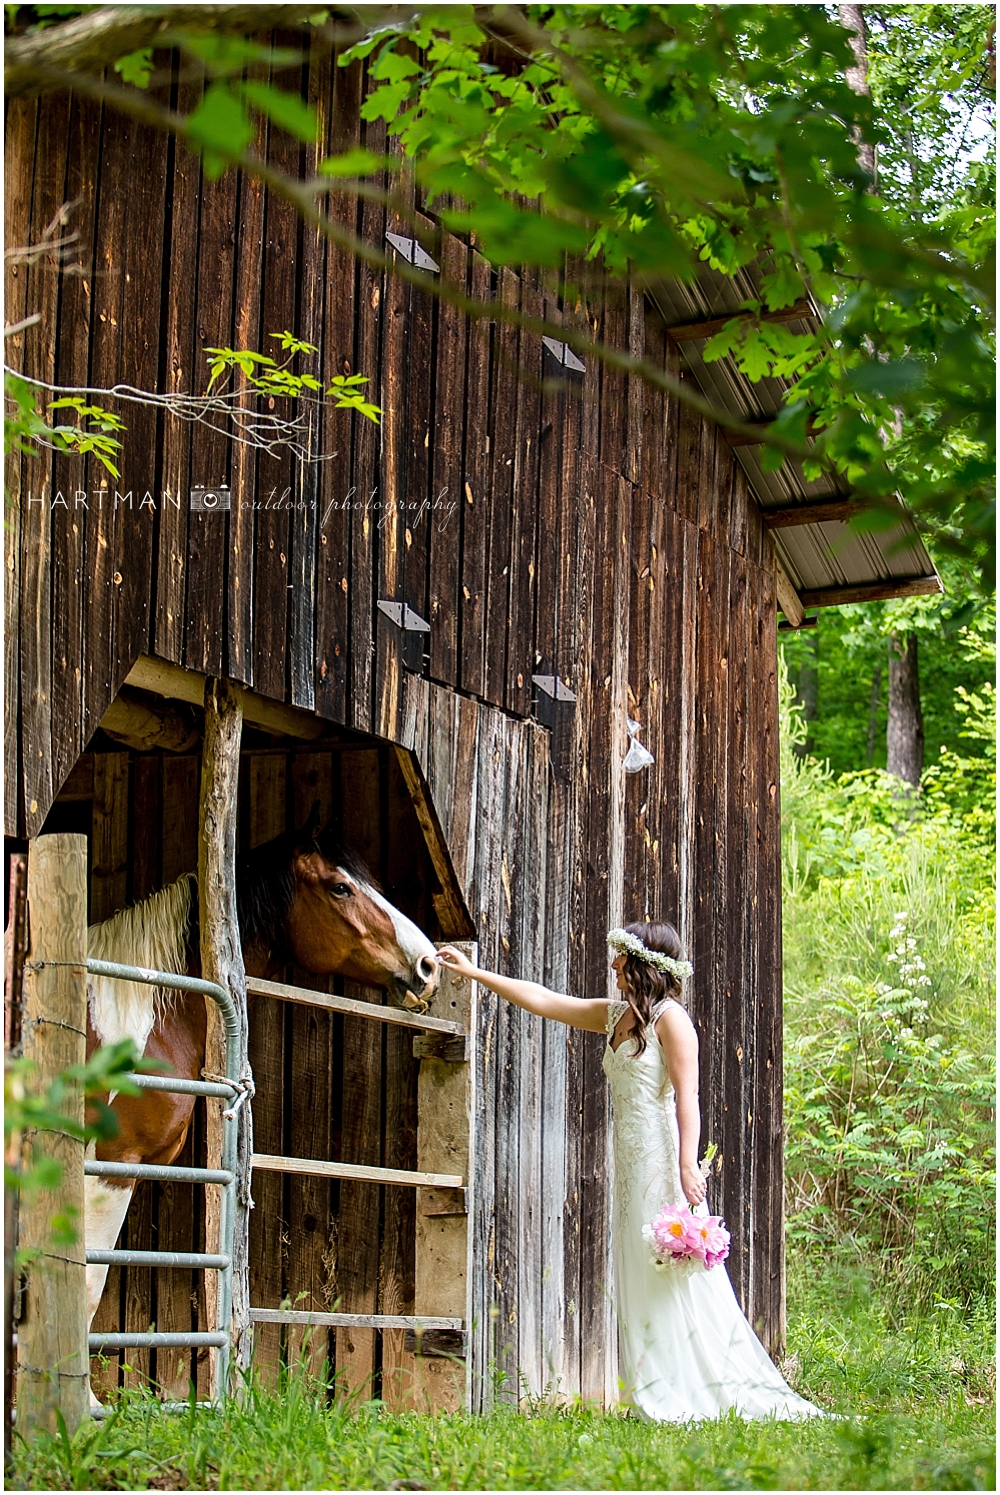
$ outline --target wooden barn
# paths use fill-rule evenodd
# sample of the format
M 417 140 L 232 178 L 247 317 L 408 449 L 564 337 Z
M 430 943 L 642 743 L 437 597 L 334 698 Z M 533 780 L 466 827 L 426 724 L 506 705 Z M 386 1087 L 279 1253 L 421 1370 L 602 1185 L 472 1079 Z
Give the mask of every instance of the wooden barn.
M 849 494 L 788 469 L 764 474 L 755 448 L 645 385 L 498 320 L 472 319 L 334 247 L 249 177 L 203 178 L 198 160 L 164 137 L 75 96 L 57 93 L 7 101 L 7 246 L 32 246 L 67 202 L 78 241 L 62 271 L 48 256 L 14 256 L 7 285 L 7 323 L 41 318 L 8 340 L 7 364 L 48 386 L 203 391 L 209 347 L 260 348 L 284 329 L 318 346 L 321 371 L 366 374 L 382 423 L 325 409 L 309 433 L 322 462 L 262 452 L 148 406 L 117 406 L 128 427 L 118 484 L 93 460 L 42 453 L 9 458 L 6 541 L 6 817 L 13 848 L 49 830 L 88 835 L 92 921 L 194 869 L 204 682 L 227 677 L 246 686 L 239 805 L 239 845 L 250 849 L 321 808 L 380 877 L 388 895 L 433 937 L 475 941 L 481 964 L 584 996 L 609 992 L 607 929 L 647 915 L 677 922 L 695 967 L 688 1003 L 702 1036 L 704 1131 L 722 1155 L 714 1201 L 732 1229 L 731 1278 L 746 1312 L 772 1348 L 783 1335 L 781 950 L 776 614 L 798 627 L 811 606 L 939 588 L 919 541 L 848 534 Z M 608 1246 L 608 1108 L 600 1038 L 544 1023 L 481 992 L 464 998 L 450 985 L 432 1012 L 471 1029 L 451 1135 L 452 1169 L 421 1150 L 421 1095 L 444 1062 L 405 1027 L 263 994 L 250 997 L 255 1144 L 258 1154 L 466 1175 L 461 1203 L 403 1184 L 254 1170 L 250 1291 L 259 1311 L 356 1315 L 353 1326 L 318 1323 L 308 1353 L 391 1398 L 412 1374 L 422 1345 L 378 1317 L 437 1313 L 457 1317 L 471 1405 L 488 1406 L 497 1385 L 615 1400 L 617 1353 Z M 587 276 L 572 297 L 534 272 L 498 269 L 424 213 L 416 221 L 434 269 L 474 296 L 579 328 L 702 385 L 725 407 L 763 422 L 781 400 L 776 383 L 748 386 L 728 363 L 704 365 L 702 343 L 753 289 L 752 277 L 638 289 Z M 269 161 L 292 174 L 358 142 L 383 151 L 385 126 L 360 122 L 363 73 L 316 54 L 304 85 L 325 129 L 317 156 L 275 130 L 257 143 Z M 205 1320 L 199 1275 L 113 1267 L 97 1327 L 196 1327 Z M 196 1191 L 141 1183 L 123 1233 L 130 1247 L 196 1249 L 204 1228 Z M 98 1372 L 104 1386 L 153 1379 L 170 1395 L 207 1382 L 202 1361 L 150 1350 L 124 1356 Z M 367 243 L 407 255 L 416 229 L 378 203 L 342 195 L 331 206 Z M 257 1360 L 267 1372 L 301 1345 L 301 1328 L 259 1319 Z M 639 722 L 654 765 L 627 775 L 628 715 Z M 195 512 L 189 492 L 226 483 L 231 508 Z M 385 994 L 335 983 L 329 994 L 381 1005 Z M 193 107 L 199 86 L 180 81 L 179 106 Z

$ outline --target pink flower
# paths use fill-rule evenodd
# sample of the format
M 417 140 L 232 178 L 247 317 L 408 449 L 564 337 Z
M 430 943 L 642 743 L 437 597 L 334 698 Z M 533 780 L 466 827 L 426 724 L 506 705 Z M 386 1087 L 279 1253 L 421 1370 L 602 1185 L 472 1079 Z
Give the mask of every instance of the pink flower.
M 730 1234 L 723 1224 L 721 1217 L 708 1216 L 695 1219 L 695 1225 L 699 1243 L 696 1254 L 704 1261 L 706 1270 L 710 1269 L 725 1260 L 729 1255 Z
M 692 1240 L 690 1233 L 690 1211 L 686 1205 L 678 1206 L 665 1205 L 652 1223 L 652 1232 L 656 1245 L 664 1255 L 690 1255 Z
M 685 1262 L 692 1268 L 696 1263 L 704 1270 L 708 1270 L 725 1260 L 729 1254 L 730 1234 L 723 1224 L 722 1217 L 694 1215 L 687 1204 L 676 1206 L 667 1204 L 663 1207 L 651 1224 L 643 1228 L 643 1235 L 660 1259 L 678 1266 Z

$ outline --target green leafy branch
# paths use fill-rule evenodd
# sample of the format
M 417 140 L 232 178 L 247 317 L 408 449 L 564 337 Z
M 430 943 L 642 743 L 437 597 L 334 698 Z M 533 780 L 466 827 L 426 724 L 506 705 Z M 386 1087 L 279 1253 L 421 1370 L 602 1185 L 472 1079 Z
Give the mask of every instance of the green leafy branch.
M 297 355 L 313 355 L 319 352 L 317 347 L 296 337 L 287 331 L 268 335 L 280 342 L 282 350 L 288 352 L 288 358 L 282 365 L 268 355 L 249 350 L 235 350 L 231 348 L 207 348 L 205 352 L 210 361 L 209 393 L 218 380 L 232 376 L 238 371 L 253 390 L 263 397 L 308 398 L 322 392 L 328 398 L 332 398 L 334 410 L 354 410 L 377 425 L 382 412 L 380 407 L 363 399 L 360 388 L 369 383 L 368 377 L 360 374 L 333 376 L 325 392 L 319 379 L 308 373 L 292 373 L 291 366 Z
M 172 392 L 161 395 L 120 385 L 108 390 L 63 391 L 46 405 L 46 410 L 74 410 L 79 417 L 78 425 L 50 424 L 36 406 L 38 391 L 56 389 L 5 369 L 4 450 L 36 455 L 40 447 L 77 456 L 93 455 L 116 480 L 121 475 L 114 461 L 123 444 L 110 432 L 122 433 L 128 428 L 118 416 L 89 400 L 95 393 L 162 410 L 182 420 L 209 425 L 236 440 L 275 455 L 284 447 L 307 461 L 323 460 L 312 449 L 308 411 L 287 416 L 259 406 L 281 398 L 315 405 L 331 400 L 333 409 L 353 412 L 378 425 L 382 411 L 361 393 L 369 378 L 361 374 L 332 376 L 326 388 L 315 374 L 293 371 L 292 365 L 299 355 L 315 355 L 319 349 L 286 330 L 270 335 L 288 356 L 282 364 L 269 355 L 246 349 L 209 348 L 210 378 L 204 397 Z
M 129 1076 L 134 1071 L 160 1067 L 156 1061 L 142 1060 L 132 1039 L 124 1039 L 113 1045 L 100 1046 L 84 1064 L 68 1067 L 41 1093 L 32 1088 L 37 1068 L 25 1057 L 5 1061 L 4 1085 L 5 1189 L 31 1194 L 58 1186 L 62 1176 L 62 1163 L 33 1149 L 29 1165 L 12 1166 L 11 1156 L 38 1132 L 55 1132 L 84 1142 L 108 1140 L 117 1134 L 118 1121 L 106 1098 L 110 1091 L 136 1096 L 142 1091 Z M 77 1238 L 77 1222 L 67 1214 L 58 1214 L 51 1221 L 53 1243 L 72 1244 Z M 82 1092 L 88 1103 L 83 1124 L 67 1114 L 67 1106 Z M 22 1251 L 18 1258 L 25 1262 L 29 1256 Z
M 47 403 L 47 410 L 73 409 L 80 418 L 78 425 L 49 424 L 36 407 L 34 391 L 29 383 L 12 372 L 6 372 L 4 383 L 6 402 L 4 420 L 5 450 L 34 454 L 40 446 L 62 453 L 70 453 L 81 456 L 92 454 L 116 480 L 120 475 L 114 459 L 123 446 L 110 432 L 124 432 L 127 428 L 118 416 L 102 407 L 88 403 L 81 395 L 66 395 Z

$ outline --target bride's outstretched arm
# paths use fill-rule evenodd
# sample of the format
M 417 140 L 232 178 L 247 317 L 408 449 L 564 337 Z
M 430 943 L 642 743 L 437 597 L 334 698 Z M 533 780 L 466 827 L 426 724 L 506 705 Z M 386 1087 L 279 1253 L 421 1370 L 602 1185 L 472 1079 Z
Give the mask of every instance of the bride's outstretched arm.
M 473 980 L 514 1004 L 538 1015 L 589 1031 L 605 1032 L 609 1001 L 601 999 L 581 999 L 552 991 L 537 983 L 514 979 L 484 970 L 474 965 L 464 954 L 453 947 L 445 945 L 438 950 L 438 957 L 442 964 L 460 976 Z

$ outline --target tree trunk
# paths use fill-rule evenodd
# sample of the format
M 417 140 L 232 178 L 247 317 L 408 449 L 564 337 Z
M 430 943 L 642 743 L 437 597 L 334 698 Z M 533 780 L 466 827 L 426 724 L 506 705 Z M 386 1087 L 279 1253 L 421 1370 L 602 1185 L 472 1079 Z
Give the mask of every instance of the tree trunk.
M 919 686 L 917 637 L 913 633 L 901 636 L 892 633 L 889 643 L 889 698 L 887 732 L 887 770 L 914 787 L 919 787 L 924 755 L 924 734 Z
M 818 667 L 819 647 L 818 628 L 803 639 L 803 654 L 798 671 L 795 700 L 802 705 L 802 717 L 807 727 L 807 734 L 801 743 L 796 744 L 795 751 L 798 756 L 804 757 L 814 751 L 815 741 L 813 726 L 818 717 Z
M 862 5 L 839 4 L 837 8 L 841 25 L 849 32 L 855 64 L 846 70 L 846 81 L 855 93 L 869 97 L 867 34 Z M 873 189 L 877 176 L 877 164 L 875 146 L 858 139 L 857 143 L 859 163 L 871 177 Z
M 875 742 L 877 730 L 877 720 L 880 701 L 883 668 L 880 663 L 875 669 L 873 677 L 870 701 L 868 734 L 866 748 L 866 766 L 871 767 L 874 760 Z

